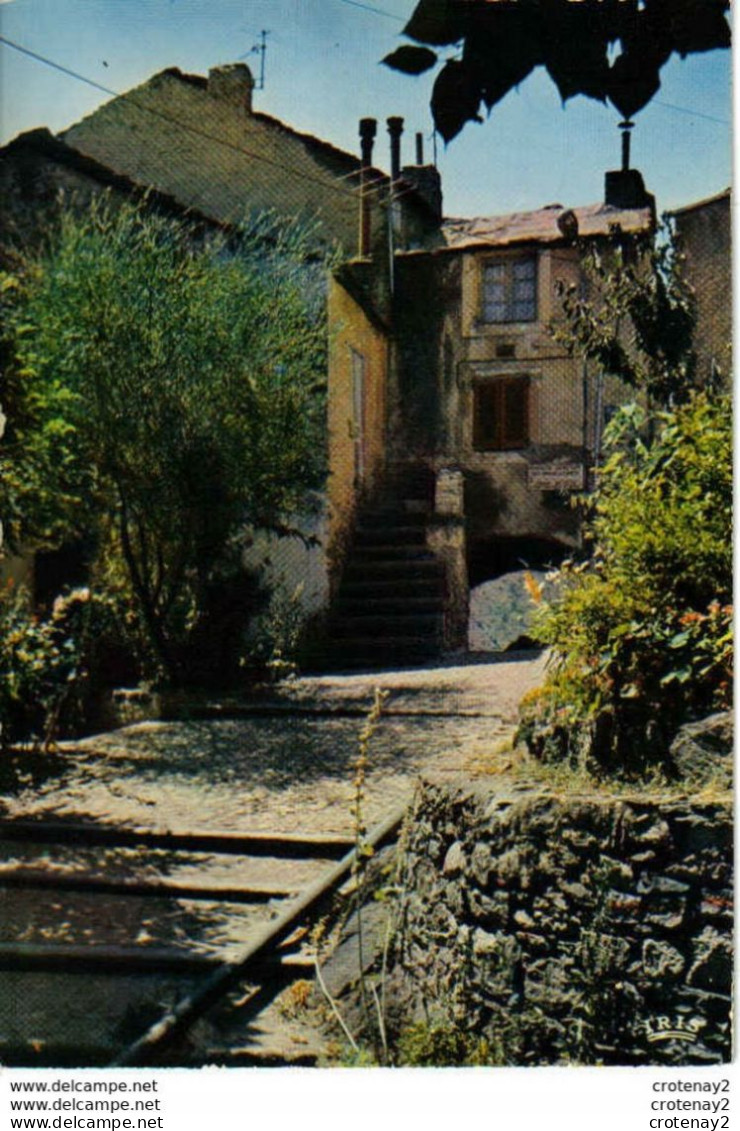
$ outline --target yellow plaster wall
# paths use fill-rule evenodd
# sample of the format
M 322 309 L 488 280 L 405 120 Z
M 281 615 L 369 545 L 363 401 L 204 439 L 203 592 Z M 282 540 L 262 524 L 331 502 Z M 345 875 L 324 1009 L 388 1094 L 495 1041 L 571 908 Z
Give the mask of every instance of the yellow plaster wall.
M 329 286 L 328 301 L 328 316 L 332 334 L 329 347 L 328 414 L 330 475 L 329 480 L 329 554 L 332 561 L 341 555 L 344 542 L 351 526 L 359 491 L 368 492 L 377 484 L 383 469 L 385 445 L 385 406 L 388 346 L 386 335 L 369 321 L 361 308 L 337 280 L 332 279 Z M 365 425 L 364 461 L 365 473 L 362 484 L 356 483 L 352 367 L 352 349 L 365 357 L 364 415 Z

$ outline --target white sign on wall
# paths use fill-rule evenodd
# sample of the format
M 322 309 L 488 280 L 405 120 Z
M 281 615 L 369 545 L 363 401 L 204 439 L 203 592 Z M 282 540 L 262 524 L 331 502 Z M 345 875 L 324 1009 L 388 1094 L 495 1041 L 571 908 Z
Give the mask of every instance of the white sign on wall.
M 584 486 L 584 468 L 582 464 L 560 462 L 535 465 L 530 465 L 528 469 L 528 487 L 532 490 L 582 490 Z

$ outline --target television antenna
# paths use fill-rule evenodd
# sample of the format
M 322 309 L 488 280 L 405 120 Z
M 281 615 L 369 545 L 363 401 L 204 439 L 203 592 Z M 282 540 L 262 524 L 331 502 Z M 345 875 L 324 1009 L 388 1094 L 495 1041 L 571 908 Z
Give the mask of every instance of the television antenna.
M 255 90 L 264 90 L 265 86 L 265 60 L 267 48 L 267 38 L 270 33 L 268 29 L 263 29 L 260 33 L 259 39 L 257 43 L 253 44 L 249 51 L 238 58 L 245 59 L 255 54 L 259 56 L 259 74 L 255 84 Z

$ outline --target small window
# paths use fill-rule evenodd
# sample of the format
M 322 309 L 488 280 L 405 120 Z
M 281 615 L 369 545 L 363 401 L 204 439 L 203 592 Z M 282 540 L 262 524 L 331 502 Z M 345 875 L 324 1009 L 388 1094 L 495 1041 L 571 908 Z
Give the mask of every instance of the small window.
M 474 386 L 473 429 L 473 445 L 476 450 L 511 450 L 526 448 L 529 442 L 529 380 L 525 376 L 482 381 Z
M 481 317 L 484 323 L 497 323 L 534 321 L 537 316 L 537 259 L 533 256 L 520 259 L 511 259 L 485 263 L 483 267 Z

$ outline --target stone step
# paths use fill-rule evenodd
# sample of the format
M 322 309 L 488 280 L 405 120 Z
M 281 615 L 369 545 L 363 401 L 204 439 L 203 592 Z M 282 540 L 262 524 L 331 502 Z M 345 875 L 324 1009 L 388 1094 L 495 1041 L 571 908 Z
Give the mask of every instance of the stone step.
M 421 546 L 425 545 L 425 525 L 422 521 L 414 525 L 409 523 L 407 516 L 399 516 L 398 521 L 394 523 L 387 521 L 378 523 L 374 525 L 361 525 L 355 530 L 354 546 L 359 547 L 369 547 L 379 545 L 394 545 Z
M 377 527 L 409 527 L 423 530 L 430 516 L 430 509 L 421 505 L 415 500 L 408 500 L 403 503 L 381 505 L 362 511 L 359 524 L 359 528 L 366 530 Z
M 332 667 L 373 668 L 425 662 L 440 653 L 444 642 L 444 610 L 445 582 L 443 564 L 426 548 L 426 530 L 431 511 L 431 480 L 427 468 L 410 466 L 393 467 L 387 477 L 386 492 L 378 502 L 360 514 L 350 555 L 347 562 L 334 606 L 328 641 L 329 661 Z
M 386 470 L 383 494 L 391 500 L 422 499 L 431 500 L 434 489 L 434 475 L 427 467 L 411 466 L 398 466 Z
M 442 564 L 431 555 L 411 559 L 358 561 L 352 558 L 345 569 L 344 578 L 349 582 L 365 582 L 380 581 L 396 578 L 400 580 L 438 578 L 443 576 Z
M 382 662 L 393 666 L 413 658 L 429 658 L 439 653 L 441 646 L 437 638 L 433 636 L 422 637 L 416 636 L 401 637 L 397 636 L 389 636 L 367 637 L 344 637 L 333 642 L 332 653 L 335 657 L 347 660 L 352 659 L 362 662 Z
M 411 614 L 406 615 L 393 614 L 382 616 L 357 616 L 337 618 L 333 624 L 331 634 L 334 639 L 345 638 L 371 640 L 386 638 L 400 639 L 411 638 L 425 639 L 442 635 L 443 621 L 441 614 Z
M 415 573 L 404 577 L 384 574 L 370 578 L 359 575 L 354 578 L 345 578 L 340 589 L 339 600 L 362 601 L 377 599 L 395 598 L 400 600 L 411 597 L 444 600 L 444 580 L 441 572 L 422 577 Z
M 355 543 L 347 565 L 361 563 L 365 561 L 386 560 L 390 561 L 406 559 L 416 561 L 430 559 L 430 555 L 423 540 L 417 543 L 396 542 L 392 541 L 381 543 L 359 545 Z
M 397 595 L 393 594 L 375 596 L 369 593 L 352 596 L 341 593 L 335 607 L 338 617 L 356 617 L 371 618 L 391 614 L 443 614 L 444 604 L 441 588 L 434 588 L 426 595 L 417 595 L 415 589 L 408 594 Z

